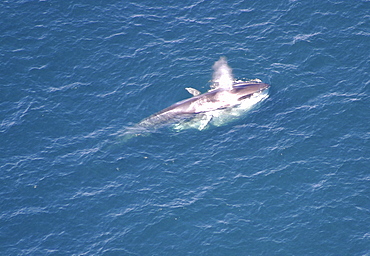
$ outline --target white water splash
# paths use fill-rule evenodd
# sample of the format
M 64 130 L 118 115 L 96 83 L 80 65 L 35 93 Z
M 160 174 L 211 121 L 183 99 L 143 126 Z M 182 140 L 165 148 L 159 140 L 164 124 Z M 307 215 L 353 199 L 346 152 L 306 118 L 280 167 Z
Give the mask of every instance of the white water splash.
M 214 89 L 215 88 L 220 88 L 231 89 L 233 84 L 234 79 L 232 73 L 232 69 L 228 66 L 227 61 L 225 57 L 221 57 L 213 66 L 214 71 L 213 76 L 213 84 L 210 86 Z

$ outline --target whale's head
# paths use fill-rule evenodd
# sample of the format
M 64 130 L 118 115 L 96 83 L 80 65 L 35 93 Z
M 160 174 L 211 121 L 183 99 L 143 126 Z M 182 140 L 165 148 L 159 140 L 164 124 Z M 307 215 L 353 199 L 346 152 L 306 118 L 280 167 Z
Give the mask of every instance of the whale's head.
M 258 82 L 240 82 L 238 83 L 234 83 L 233 88 L 230 92 L 236 95 L 237 95 L 239 101 L 249 98 L 255 94 L 258 94 L 263 92 L 267 90 L 270 86 L 269 84 Z

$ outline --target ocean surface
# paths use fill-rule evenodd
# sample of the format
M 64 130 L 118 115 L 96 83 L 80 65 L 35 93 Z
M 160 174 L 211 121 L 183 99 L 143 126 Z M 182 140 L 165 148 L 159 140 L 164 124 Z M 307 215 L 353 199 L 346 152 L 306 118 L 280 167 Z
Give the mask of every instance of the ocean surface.
M 240 1 L 222 0 L 174 1 L 1 0 L 0 5 L 0 255 L 370 255 L 370 0 L 293 1 L 283 0 Z M 188 129 L 178 132 L 164 126 L 149 134 L 122 141 L 120 134 L 130 127 L 156 112 L 190 96 L 184 88 L 192 87 L 203 92 L 209 90 L 213 64 L 222 56 L 226 57 L 236 79 L 259 79 L 271 85 L 268 99 L 236 120 L 224 125 L 203 130 Z

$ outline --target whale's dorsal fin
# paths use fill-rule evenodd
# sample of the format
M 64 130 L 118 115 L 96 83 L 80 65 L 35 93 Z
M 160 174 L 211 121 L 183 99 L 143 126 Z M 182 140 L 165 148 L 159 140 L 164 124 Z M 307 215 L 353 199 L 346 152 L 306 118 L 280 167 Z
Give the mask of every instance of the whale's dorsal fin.
M 185 88 L 188 92 L 194 96 L 197 96 L 201 94 L 201 92 L 193 88 Z

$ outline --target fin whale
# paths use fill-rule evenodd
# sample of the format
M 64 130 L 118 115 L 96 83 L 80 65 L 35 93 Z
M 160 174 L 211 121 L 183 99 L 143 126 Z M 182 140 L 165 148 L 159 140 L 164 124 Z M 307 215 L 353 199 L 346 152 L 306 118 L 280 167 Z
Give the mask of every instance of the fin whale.
M 183 100 L 172 105 L 146 118 L 137 124 L 138 127 L 147 128 L 151 128 L 156 127 L 183 119 L 189 118 L 199 114 L 205 114 L 205 118 L 203 118 L 203 122 L 198 129 L 201 130 L 209 123 L 212 118 L 212 113 L 217 110 L 232 108 L 239 105 L 244 101 L 255 95 L 263 92 L 269 88 L 269 85 L 258 80 L 253 80 L 249 81 L 234 81 L 230 88 L 219 87 L 202 94 L 194 88 L 186 88 L 188 92 L 194 95 L 193 97 Z

